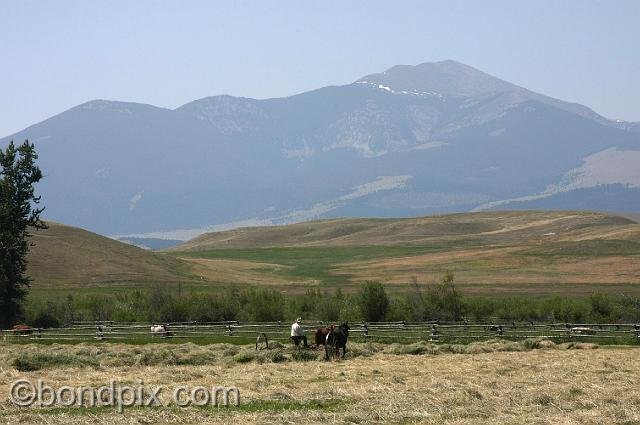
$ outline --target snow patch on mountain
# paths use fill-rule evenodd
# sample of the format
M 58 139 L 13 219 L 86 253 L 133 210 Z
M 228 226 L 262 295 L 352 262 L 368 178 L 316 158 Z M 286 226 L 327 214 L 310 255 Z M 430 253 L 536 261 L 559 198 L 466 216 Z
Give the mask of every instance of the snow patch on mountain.
M 442 94 L 432 91 L 403 90 L 395 90 L 388 86 L 374 82 L 364 81 L 357 81 L 356 84 L 361 84 L 368 85 L 373 87 L 390 93 L 397 94 L 417 96 L 425 97 L 429 96 L 432 97 L 436 97 L 443 101 L 443 102 L 447 100 L 445 98 Z

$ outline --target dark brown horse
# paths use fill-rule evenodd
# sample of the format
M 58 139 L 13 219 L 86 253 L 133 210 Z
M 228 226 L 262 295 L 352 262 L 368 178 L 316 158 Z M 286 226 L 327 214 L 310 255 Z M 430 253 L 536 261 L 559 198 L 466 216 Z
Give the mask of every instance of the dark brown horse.
M 325 350 L 325 360 L 328 360 L 332 358 L 337 359 L 346 355 L 346 346 L 350 328 L 346 322 L 345 322 L 328 333 L 326 337 Z M 340 356 L 340 349 L 342 349 L 342 356 Z
M 326 341 L 326 338 L 329 333 L 334 330 L 336 325 L 332 324 L 328 326 L 323 328 L 318 328 L 315 334 L 315 345 L 318 346 L 325 345 Z

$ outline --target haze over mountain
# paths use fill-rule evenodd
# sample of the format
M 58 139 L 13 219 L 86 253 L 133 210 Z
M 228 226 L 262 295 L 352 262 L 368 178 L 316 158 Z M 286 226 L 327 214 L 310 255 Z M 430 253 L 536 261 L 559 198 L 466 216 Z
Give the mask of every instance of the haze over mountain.
M 602 117 L 587 107 L 543 96 L 453 61 L 397 66 L 362 78 L 349 85 L 327 87 L 289 97 L 260 100 L 219 95 L 194 101 L 173 110 L 142 104 L 100 100 L 85 103 L 1 140 L 0 145 L 25 139 L 35 141 L 46 178 L 39 186 L 49 218 L 105 234 L 141 238 L 185 240 L 205 232 L 242 226 L 279 224 L 324 217 L 353 216 L 373 217 L 414 216 L 444 212 L 495 209 L 546 208 L 640 211 L 640 133 L 638 124 L 615 121 Z

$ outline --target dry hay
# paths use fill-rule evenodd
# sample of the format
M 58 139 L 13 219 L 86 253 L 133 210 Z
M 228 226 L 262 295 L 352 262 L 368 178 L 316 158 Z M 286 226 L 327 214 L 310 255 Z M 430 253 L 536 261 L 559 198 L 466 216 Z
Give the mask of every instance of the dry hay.
M 494 341 L 455 348 L 425 344 L 437 356 L 424 351 L 422 355 L 402 354 L 401 347 L 410 350 L 411 346 L 353 345 L 361 356 L 332 363 L 313 361 L 303 363 L 287 360 L 274 363 L 255 360 L 240 363 L 234 359 L 238 354 L 248 352 L 251 348 L 226 345 L 200 347 L 192 344 L 171 346 L 166 344 L 141 346 L 112 345 L 94 346 L 4 346 L 0 359 L 0 421 L 10 423 L 201 423 L 433 423 L 468 424 L 482 422 L 488 424 L 521 423 L 553 424 L 560 423 L 634 423 L 640 420 L 640 395 L 637 390 L 640 372 L 635 366 L 640 358 L 640 351 L 633 348 L 611 348 L 592 350 L 580 350 L 567 348 L 595 348 L 591 345 L 556 345 L 549 342 L 507 343 Z M 42 413 L 35 409 L 15 409 L 6 401 L 8 384 L 19 377 L 42 378 L 51 386 L 103 385 L 113 379 L 120 382 L 134 382 L 142 378 L 146 384 L 174 387 L 180 385 L 236 385 L 241 391 L 243 404 L 252 408 L 236 410 L 225 408 L 195 409 L 156 408 L 125 411 L 123 416 L 110 409 L 98 411 L 67 411 L 60 409 Z M 34 372 L 18 372 L 11 364 L 12 359 L 23 352 L 94 356 L 100 366 L 50 368 Z M 114 359 L 139 358 L 152 352 L 160 353 L 160 364 L 149 366 L 133 361 L 118 365 Z M 167 352 L 174 352 L 175 358 L 208 358 L 202 365 L 180 365 L 165 357 Z M 277 348 L 285 357 L 291 354 L 291 348 Z

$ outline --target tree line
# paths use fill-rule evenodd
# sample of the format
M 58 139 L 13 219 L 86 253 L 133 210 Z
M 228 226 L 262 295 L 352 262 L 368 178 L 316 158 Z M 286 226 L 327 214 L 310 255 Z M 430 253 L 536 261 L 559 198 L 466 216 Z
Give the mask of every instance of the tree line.
M 300 295 L 287 295 L 269 288 L 254 288 L 207 293 L 183 291 L 162 286 L 146 289 L 131 289 L 111 294 L 68 295 L 58 300 L 44 299 L 31 300 L 26 307 L 26 322 L 35 327 L 58 327 L 77 321 L 153 322 L 160 323 L 188 321 L 211 322 L 236 320 L 242 322 L 287 322 L 301 316 L 305 320 L 317 320 L 336 323 L 344 321 L 355 322 L 399 321 L 414 322 L 437 320 L 442 321 L 460 321 L 466 319 L 473 321 L 488 322 L 496 320 L 505 322 L 516 321 L 581 323 L 640 322 L 640 300 L 627 296 L 595 293 L 588 296 L 571 298 L 556 296 L 465 297 L 455 287 L 454 276 L 448 273 L 439 284 L 418 286 L 408 293 L 389 293 L 381 282 L 367 282 L 362 284 L 357 292 L 347 294 L 338 289 L 332 292 L 312 288 Z

